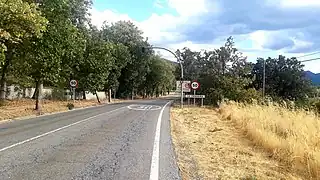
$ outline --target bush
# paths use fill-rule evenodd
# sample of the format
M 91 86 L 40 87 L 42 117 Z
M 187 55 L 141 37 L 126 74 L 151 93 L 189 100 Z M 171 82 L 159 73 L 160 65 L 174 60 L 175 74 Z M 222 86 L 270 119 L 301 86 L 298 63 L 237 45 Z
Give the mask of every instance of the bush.
M 75 109 L 73 108 L 75 107 L 73 103 L 68 103 L 67 106 L 69 110 Z
M 315 108 L 315 109 L 320 115 L 320 100 L 314 104 Z
M 66 90 L 57 88 L 55 88 L 52 90 L 51 97 L 54 101 L 55 100 L 61 100 L 59 101 L 67 100 L 67 96 L 64 94 L 66 94 Z

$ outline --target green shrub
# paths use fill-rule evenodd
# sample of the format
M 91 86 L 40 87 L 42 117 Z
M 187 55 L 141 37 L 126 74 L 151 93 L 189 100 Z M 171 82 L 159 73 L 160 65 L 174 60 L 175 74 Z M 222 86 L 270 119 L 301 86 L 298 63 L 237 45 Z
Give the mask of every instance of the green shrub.
M 59 88 L 55 88 L 52 90 L 51 97 L 54 101 L 55 100 L 61 100 L 59 101 L 67 100 L 67 96 L 64 94 L 66 94 L 66 90 Z
M 73 108 L 75 107 L 73 103 L 68 103 L 67 106 L 69 110 L 75 109 Z

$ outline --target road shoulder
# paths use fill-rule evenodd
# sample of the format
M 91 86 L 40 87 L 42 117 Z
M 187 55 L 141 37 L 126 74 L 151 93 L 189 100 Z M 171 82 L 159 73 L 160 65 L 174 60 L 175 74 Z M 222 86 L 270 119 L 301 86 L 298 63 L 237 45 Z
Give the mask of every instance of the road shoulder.
M 239 131 L 234 126 L 231 122 L 220 118 L 218 113 L 214 109 L 198 108 L 185 108 L 183 109 L 173 108 L 171 115 L 171 121 L 173 141 L 175 146 L 178 158 L 178 162 L 183 179 L 278 179 L 297 180 L 301 178 L 287 171 L 276 161 L 269 158 L 267 154 L 257 147 L 254 147 L 250 141 Z

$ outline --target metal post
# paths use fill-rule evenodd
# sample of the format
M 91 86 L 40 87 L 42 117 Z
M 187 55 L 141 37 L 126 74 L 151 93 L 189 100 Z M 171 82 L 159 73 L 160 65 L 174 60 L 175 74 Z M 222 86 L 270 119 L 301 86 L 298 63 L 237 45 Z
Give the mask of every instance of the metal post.
M 265 98 L 265 60 L 263 60 L 263 84 L 262 97 L 264 101 Z
M 73 103 L 75 103 L 75 96 L 76 96 L 75 92 L 75 88 L 73 88 Z
M 188 104 L 190 107 L 190 98 L 188 98 Z
M 202 97 L 201 99 L 201 107 L 203 107 L 203 103 L 204 99 Z
M 180 107 L 183 108 L 183 86 L 182 88 L 183 77 L 184 73 L 183 75 L 183 68 L 182 63 L 180 59 L 181 58 L 178 58 L 175 54 L 175 56 L 177 59 L 180 65 L 181 71 L 181 98 Z
M 180 101 L 181 99 L 180 105 L 182 109 L 183 107 L 183 85 L 182 87 L 183 83 L 182 79 L 181 78 L 181 84 L 180 82 L 181 86 L 181 90 L 180 88 L 181 92 L 181 98 Z
M 195 99 L 196 91 L 194 89 L 194 94 L 193 103 L 195 107 Z

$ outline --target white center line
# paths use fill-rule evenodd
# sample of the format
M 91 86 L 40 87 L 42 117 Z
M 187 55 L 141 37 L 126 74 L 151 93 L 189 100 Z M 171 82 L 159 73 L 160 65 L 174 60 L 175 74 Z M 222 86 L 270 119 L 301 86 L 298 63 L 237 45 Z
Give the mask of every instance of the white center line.
M 40 138 L 56 132 L 67 128 L 84 122 L 94 118 L 105 114 L 114 112 L 121 109 L 126 108 L 126 106 L 123 107 L 119 108 L 118 108 L 114 110 L 99 114 L 76 122 L 59 128 L 48 132 L 34 137 L 28 139 L 11 145 L 4 148 L 0 149 L 0 152 L 7 150 L 16 146 L 21 145 L 26 143 Z
M 149 180 L 158 180 L 159 178 L 159 158 L 160 140 L 161 128 L 161 124 L 163 112 L 165 108 L 171 101 L 167 103 L 166 103 L 161 110 L 159 114 L 159 115 L 156 128 L 154 143 L 153 148 L 152 160 L 151 165 L 150 176 Z

